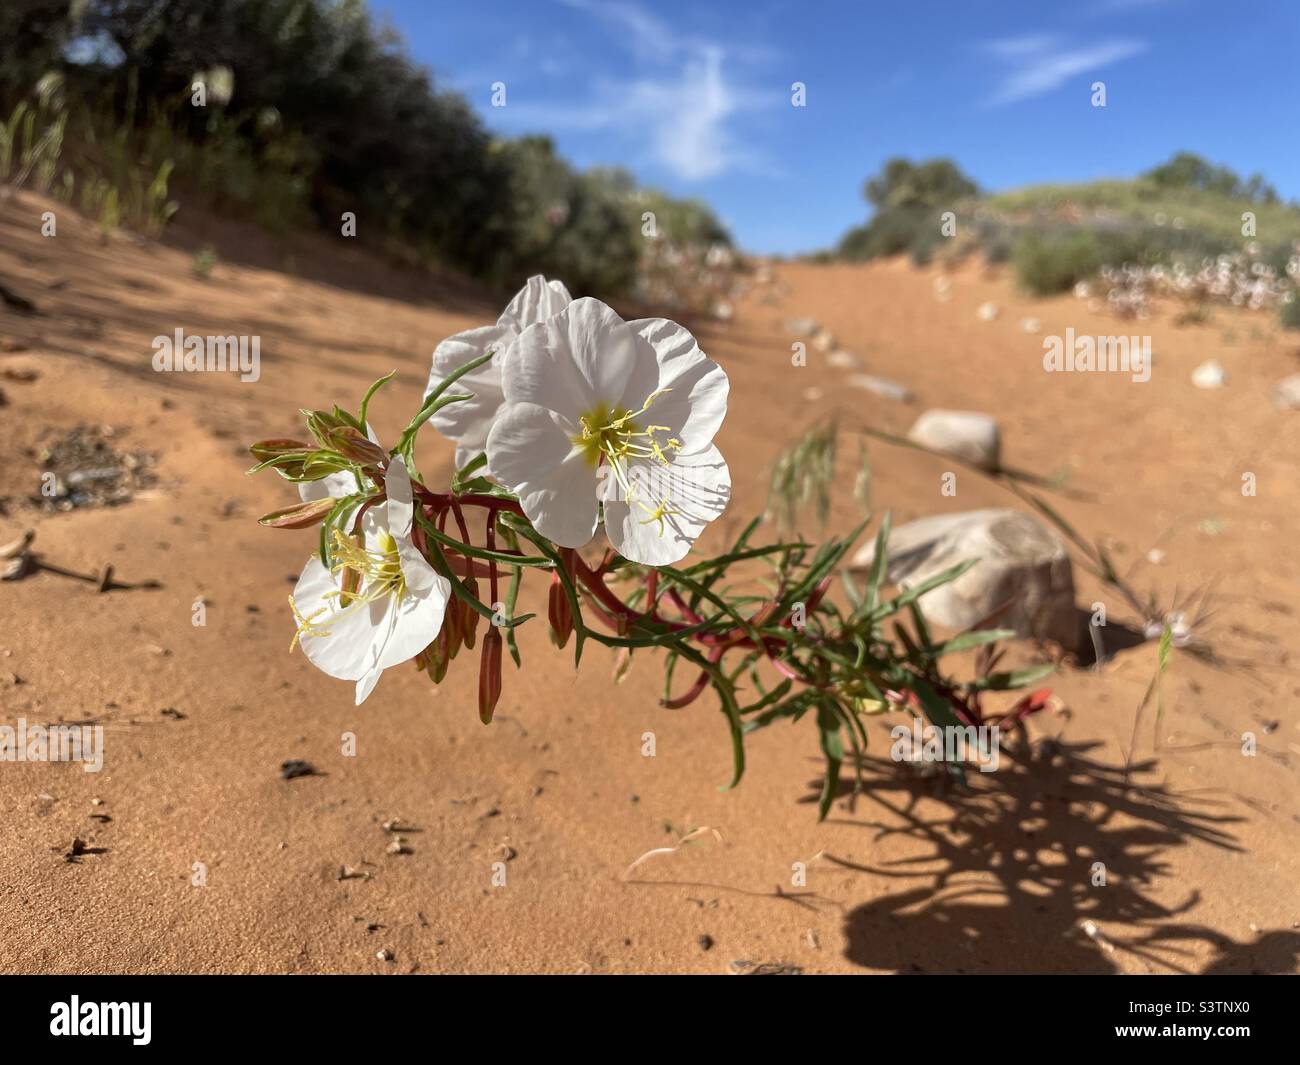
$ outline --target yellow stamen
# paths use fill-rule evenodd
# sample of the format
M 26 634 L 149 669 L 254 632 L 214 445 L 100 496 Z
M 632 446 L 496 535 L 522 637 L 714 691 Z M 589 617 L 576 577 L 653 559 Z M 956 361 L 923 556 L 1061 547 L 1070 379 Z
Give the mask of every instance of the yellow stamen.
M 331 561 L 331 573 L 340 579 L 340 587 L 325 593 L 324 599 L 336 599 L 342 609 L 368 604 L 391 594 L 400 598 L 407 592 L 396 541 L 387 531 L 380 531 L 376 548 L 366 549 L 362 536 L 350 537 L 335 529 L 333 533 L 334 548 Z M 315 620 L 330 612 L 326 606 L 305 617 L 291 594 L 289 600 L 297 625 L 290 650 L 306 636 L 321 637 L 329 635 L 331 622 L 321 624 Z
M 661 440 L 658 435 L 671 433 L 671 427 L 651 424 L 642 429 L 636 419 L 647 412 L 656 399 L 672 389 L 665 388 L 653 392 L 635 412 L 601 403 L 580 417 L 581 431 L 571 439 L 592 467 L 608 464 L 628 503 L 634 503 L 649 515 L 641 524 L 658 523 L 661 536 L 664 532 L 664 518 L 674 512 L 666 497 L 658 500 L 654 506 L 642 502 L 628 475 L 630 461 L 638 459 L 647 459 L 666 467 L 671 466 L 670 453 L 682 449 L 682 442 L 673 436 Z

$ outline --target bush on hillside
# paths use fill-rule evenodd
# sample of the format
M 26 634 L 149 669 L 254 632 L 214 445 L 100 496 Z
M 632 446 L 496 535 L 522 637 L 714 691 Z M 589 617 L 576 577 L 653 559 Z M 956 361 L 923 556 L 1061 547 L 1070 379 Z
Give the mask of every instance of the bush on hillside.
M 849 231 L 840 242 L 838 252 L 845 259 L 860 260 L 906 253 L 917 263 L 928 262 L 943 239 L 941 216 L 976 194 L 977 188 L 951 160 L 938 159 L 916 164 L 900 157 L 888 161 L 879 173 L 864 185 L 864 196 L 877 210 L 868 222 Z
M 1030 231 L 1020 236 L 1012 252 L 1012 260 L 1018 282 L 1026 290 L 1035 295 L 1046 296 L 1069 290 L 1078 282 L 1094 275 L 1106 261 L 1101 242 L 1093 231 L 1081 229 Z
M 337 233 L 343 212 L 356 213 L 358 238 L 465 271 L 506 289 L 534 272 L 563 276 L 574 291 L 614 297 L 632 292 L 645 251 L 632 178 L 621 172 L 576 173 L 543 137 L 503 143 L 492 138 L 463 97 L 440 88 L 406 53 L 396 35 L 375 26 L 362 0 L 65 0 L 25 0 L 0 6 L 0 119 L 20 106 L 39 73 L 53 69 L 66 79 L 72 130 L 60 146 L 72 201 L 88 198 L 105 225 L 136 224 L 138 211 L 119 211 L 128 184 L 166 172 L 178 193 L 282 230 L 310 219 Z M 673 230 L 673 240 L 729 243 L 729 237 L 706 208 L 661 197 L 661 229 Z M 192 105 L 196 82 L 209 89 L 205 107 Z

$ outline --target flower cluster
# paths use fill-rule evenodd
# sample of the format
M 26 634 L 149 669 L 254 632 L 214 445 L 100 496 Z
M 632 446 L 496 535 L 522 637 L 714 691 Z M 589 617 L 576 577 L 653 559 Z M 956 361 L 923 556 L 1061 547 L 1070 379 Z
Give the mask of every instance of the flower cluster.
M 743 737 L 748 731 L 814 711 L 828 766 L 821 815 L 834 795 L 846 734 L 856 753 L 866 744 L 864 717 L 891 711 L 919 714 L 944 724 L 982 723 L 981 692 L 1020 686 L 1042 672 L 990 674 L 962 686 L 937 671 L 944 651 L 990 644 L 1006 633 L 969 634 L 949 644 L 934 644 L 915 609 L 916 597 L 965 566 L 887 602 L 880 597 L 888 520 L 876 542 L 878 563 L 866 592 L 850 591 L 851 609 L 840 609 L 827 594 L 835 571 L 861 531 L 813 550 L 804 542 L 751 546 L 757 518 L 723 554 L 681 569 L 675 566 L 730 500 L 730 472 L 714 441 L 727 411 L 728 378 L 681 325 L 658 317 L 627 321 L 597 299 L 573 299 L 563 284 L 534 276 L 493 324 L 457 334 L 438 344 L 422 406 L 390 449 L 381 446 L 367 419 L 370 403 L 392 374 L 370 387 L 357 410 L 304 411 L 310 440 L 270 439 L 251 445 L 260 469 L 270 468 L 297 485 L 300 501 L 259 519 L 268 527 L 319 530 L 318 552 L 307 562 L 289 600 L 295 621 L 293 641 L 321 671 L 355 683 L 357 704 L 369 697 L 384 670 L 408 661 L 437 685 L 461 651 L 480 645 L 478 711 L 490 723 L 501 692 L 503 655 L 522 665 L 514 630 L 534 616 L 515 612 L 523 578 L 538 571 L 549 576 L 547 615 L 552 641 L 563 649 L 572 639 L 576 664 L 588 639 L 618 650 L 622 669 L 638 649 L 664 650 L 668 669 L 661 705 L 683 707 L 711 688 L 718 696 L 732 738 L 735 782 L 743 770 Z M 426 484 L 415 463 L 415 438 L 427 423 L 456 444 L 457 469 L 443 491 Z M 761 595 L 741 591 L 742 571 L 758 564 L 770 568 Z M 683 662 L 698 672 L 683 692 L 672 694 L 675 666 Z M 1012 725 L 1044 704 L 1037 695 L 1012 707 Z M 596 562 L 581 554 L 602 528 L 608 544 Z M 906 639 L 895 615 L 909 607 L 919 631 Z
M 1300 249 L 1290 256 L 1283 270 L 1261 260 L 1259 244 L 1250 241 L 1241 252 L 1203 259 L 1192 267 L 1178 259 L 1170 265 L 1158 264 L 1143 266 L 1130 263 L 1102 268 L 1099 277 L 1109 308 L 1122 316 L 1145 318 L 1150 315 L 1152 298 L 1171 297 L 1199 303 L 1221 303 L 1252 310 L 1271 309 L 1293 298 L 1300 281 Z M 1091 294 L 1085 286 L 1084 296 Z

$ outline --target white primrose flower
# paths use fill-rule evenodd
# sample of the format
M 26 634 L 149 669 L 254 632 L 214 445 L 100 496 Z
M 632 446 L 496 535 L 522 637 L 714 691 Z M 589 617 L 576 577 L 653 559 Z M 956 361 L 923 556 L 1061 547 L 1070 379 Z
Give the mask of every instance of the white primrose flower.
M 450 404 L 431 416 L 430 423 L 457 445 L 455 462 L 458 469 L 485 451 L 488 433 L 503 401 L 501 366 L 510 343 L 529 326 L 549 319 L 573 301 L 564 284 L 535 274 L 508 304 L 495 325 L 476 328 L 453 335 L 440 343 L 435 350 L 425 399 L 453 372 L 490 351 L 494 352 L 493 359 L 458 380 L 452 388 L 472 393 L 472 399 Z
M 725 372 L 702 353 L 691 333 L 676 323 L 658 318 L 624 322 L 614 310 L 596 299 L 582 297 L 546 321 L 524 330 L 508 350 L 503 370 L 504 404 L 487 439 L 488 464 L 494 477 L 519 497 L 523 511 L 539 532 L 562 547 L 581 547 L 592 539 L 603 503 L 606 534 L 614 548 L 629 560 L 649 565 L 669 564 L 684 557 L 707 523 L 721 515 L 730 497 L 729 469 L 712 441 L 725 416 L 729 383 Z
M 383 670 L 415 657 L 435 639 L 441 628 L 451 589 L 449 582 L 436 573 L 412 542 L 413 505 L 410 477 L 400 457 L 392 458 L 385 476 L 387 500 L 368 509 L 360 519 L 360 531 L 351 536 L 335 529 L 330 568 L 315 556 L 308 562 L 289 600 L 299 627 L 295 639 L 311 662 L 330 676 L 356 682 L 356 705 L 360 705 L 373 690 Z

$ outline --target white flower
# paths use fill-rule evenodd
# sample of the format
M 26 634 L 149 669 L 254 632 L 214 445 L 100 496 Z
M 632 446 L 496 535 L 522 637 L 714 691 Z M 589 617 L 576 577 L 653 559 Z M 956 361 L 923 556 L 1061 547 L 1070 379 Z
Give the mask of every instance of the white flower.
M 488 464 L 496 478 L 518 496 L 526 516 L 542 534 L 561 546 L 579 547 L 590 541 L 598 522 L 598 503 L 604 503 L 605 531 L 615 549 L 632 561 L 650 565 L 670 564 L 684 557 L 707 523 L 722 514 L 731 493 L 728 467 L 712 441 L 725 415 L 729 383 L 725 373 L 701 352 L 690 332 L 666 319 L 645 319 L 626 323 L 602 301 L 583 297 L 549 319 L 524 331 L 508 350 L 503 375 L 504 404 L 487 439 Z
M 350 536 L 336 530 L 330 569 L 316 556 L 308 562 L 289 600 L 300 625 L 296 636 L 310 662 L 332 677 L 356 681 L 356 702 L 359 706 L 374 688 L 383 670 L 412 658 L 426 648 L 439 633 L 451 591 L 449 582 L 436 573 L 412 542 L 413 503 L 409 474 L 399 456 L 390 461 L 385 478 L 387 500 L 368 509 L 360 520 L 360 532 Z
M 461 378 L 451 387 L 455 391 L 463 390 L 473 394 L 473 398 L 447 405 L 429 420 L 443 435 L 456 442 L 456 467 L 461 468 L 484 451 L 489 430 L 503 401 L 501 367 L 509 344 L 529 326 L 548 319 L 568 305 L 573 299 L 563 284 L 535 274 L 508 304 L 495 325 L 476 328 L 453 335 L 440 343 L 434 353 L 425 399 L 454 371 L 491 351 L 495 352 L 492 360 Z

